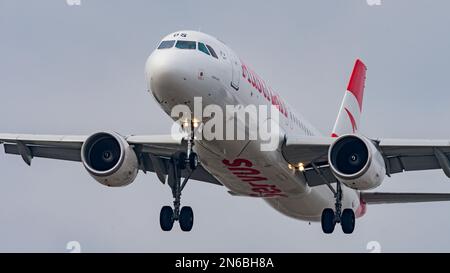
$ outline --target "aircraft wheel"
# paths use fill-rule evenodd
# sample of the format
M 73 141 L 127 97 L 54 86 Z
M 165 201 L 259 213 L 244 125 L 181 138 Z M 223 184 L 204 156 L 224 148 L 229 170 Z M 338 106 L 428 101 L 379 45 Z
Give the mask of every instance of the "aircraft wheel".
M 173 227 L 174 221 L 174 217 L 173 219 L 174 212 L 172 208 L 173 207 L 167 206 L 163 206 L 160 213 L 160 225 L 162 230 L 165 231 L 171 231 Z
M 196 153 L 192 152 L 189 156 L 189 162 L 190 168 L 191 170 L 195 170 L 198 166 L 199 164 L 198 155 Z
M 325 234 L 330 234 L 334 232 L 336 222 L 335 221 L 335 214 L 333 210 L 334 209 L 328 208 L 323 210 L 321 220 L 322 229 Z
M 341 217 L 341 225 L 342 229 L 345 234 L 352 234 L 354 230 L 355 226 L 355 215 L 353 210 L 351 209 L 344 209 L 344 210 Z
M 194 216 L 193 211 L 191 207 L 185 206 L 187 207 L 182 207 L 181 212 L 180 210 L 180 215 L 179 219 L 180 227 L 182 230 L 183 231 L 188 232 L 192 230 L 194 220 Z

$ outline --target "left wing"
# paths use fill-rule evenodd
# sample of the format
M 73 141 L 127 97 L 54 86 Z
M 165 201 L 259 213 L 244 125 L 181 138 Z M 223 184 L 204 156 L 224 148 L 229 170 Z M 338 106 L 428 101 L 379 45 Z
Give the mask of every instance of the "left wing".
M 297 137 L 287 136 L 282 147 L 282 154 L 288 163 L 302 171 L 307 184 L 312 187 L 326 184 L 331 188 L 330 184 L 338 181 L 331 169 L 328 160 L 328 154 L 330 147 L 334 144 L 338 137 L 357 135 L 360 123 L 360 117 L 362 112 L 366 73 L 367 68 L 361 60 L 356 60 L 354 67 L 331 137 Z M 377 166 L 384 164 L 387 176 L 406 171 L 442 169 L 446 176 L 450 178 L 450 140 L 423 140 L 401 139 L 371 139 L 364 138 L 372 150 L 377 150 Z M 361 193 L 361 199 L 368 203 L 394 203 L 450 200 L 450 194 L 407 194 L 385 193 Z M 358 161 L 358 153 L 353 153 L 352 158 L 354 166 Z M 349 147 L 362 150 L 357 145 Z M 383 174 L 377 172 L 376 177 Z
M 385 204 L 410 203 L 429 202 L 450 201 L 450 194 L 446 193 L 395 193 L 373 192 L 361 192 L 360 194 L 362 202 L 369 204 Z
M 422 140 L 400 139 L 376 139 L 372 140 L 377 146 L 385 159 L 386 167 L 386 175 L 390 176 L 392 174 L 408 171 L 442 169 L 448 178 L 450 178 L 450 140 Z M 322 177 L 328 178 L 328 181 L 336 181 L 330 170 L 328 163 L 328 153 L 329 147 L 333 144 L 336 139 L 331 137 L 287 137 L 282 148 L 282 152 L 284 157 L 290 164 L 294 165 L 300 162 L 304 163 L 305 169 L 304 174 L 308 184 L 314 186 L 325 184 Z
M 33 158 L 37 157 L 72 161 L 81 162 L 81 147 L 88 136 L 66 135 L 41 135 L 19 134 L 0 134 L 0 144 L 4 144 L 5 153 L 10 154 L 20 155 L 25 162 L 30 165 Z M 170 135 L 132 135 L 124 138 L 134 149 L 138 157 L 141 170 L 145 172 L 149 171 L 156 173 L 161 182 L 165 183 L 169 168 L 168 167 L 170 157 L 177 152 L 186 150 L 186 143 L 181 135 L 177 137 L 173 137 Z M 196 180 L 220 185 L 222 184 L 207 171 L 203 167 L 199 166 L 192 174 L 190 178 Z M 182 177 L 189 175 L 185 169 L 182 173 Z

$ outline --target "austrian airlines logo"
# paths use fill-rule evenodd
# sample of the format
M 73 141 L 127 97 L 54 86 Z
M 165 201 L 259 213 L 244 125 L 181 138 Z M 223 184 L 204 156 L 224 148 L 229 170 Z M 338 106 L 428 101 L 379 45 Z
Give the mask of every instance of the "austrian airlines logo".
M 355 120 L 353 116 L 350 111 L 346 108 L 344 108 L 348 115 L 352 126 L 353 133 L 356 133 L 357 129 L 356 121 Z

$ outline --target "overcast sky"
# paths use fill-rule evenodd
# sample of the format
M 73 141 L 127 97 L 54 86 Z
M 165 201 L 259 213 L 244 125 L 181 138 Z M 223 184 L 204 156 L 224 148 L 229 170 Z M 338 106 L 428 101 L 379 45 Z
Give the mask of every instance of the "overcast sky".
M 158 134 L 170 132 L 171 122 L 146 91 L 143 63 L 165 34 L 184 29 L 201 30 L 225 41 L 293 106 L 325 134 L 330 134 L 355 58 L 362 58 L 369 67 L 362 121 L 363 132 L 371 137 L 422 138 L 450 138 L 449 48 L 450 2 L 443 0 L 384 0 L 381 6 L 368 6 L 365 0 L 255 1 L 141 1 L 81 0 L 81 6 L 68 6 L 65 0 L 41 1 L 0 0 L 0 133 L 87 134 L 109 128 L 124 134 Z M 342 234 L 339 227 L 333 235 L 323 235 L 319 223 L 310 224 L 285 217 L 260 200 L 233 197 L 222 187 L 196 182 L 191 182 L 183 193 L 182 204 L 192 206 L 196 214 L 192 233 L 182 233 L 177 224 L 172 232 L 164 233 L 159 228 L 159 208 L 172 202 L 169 188 L 159 182 L 154 174 L 140 174 L 134 183 L 125 188 L 109 189 L 94 181 L 79 163 L 35 159 L 28 168 L 18 156 L 0 154 L 0 251 L 66 252 L 67 241 L 79 241 L 84 252 L 211 252 L 365 252 L 368 241 L 379 241 L 384 252 L 411 251 L 450 251 L 450 203 L 370 206 L 365 217 L 358 220 L 355 233 L 350 236 Z M 417 173 L 399 174 L 386 180 L 377 191 L 419 192 L 450 192 L 450 182 L 440 170 Z

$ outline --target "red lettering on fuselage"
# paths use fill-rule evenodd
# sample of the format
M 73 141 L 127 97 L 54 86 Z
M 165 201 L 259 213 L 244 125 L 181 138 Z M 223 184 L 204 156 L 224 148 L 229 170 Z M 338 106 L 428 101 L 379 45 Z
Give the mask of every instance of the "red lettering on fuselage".
M 252 167 L 252 162 L 245 159 L 236 159 L 232 162 L 231 162 L 228 160 L 223 160 L 223 163 L 228 167 L 238 167 L 243 165 L 247 167 Z
M 234 174 L 239 176 L 240 175 L 246 176 L 249 175 L 257 175 L 261 172 L 253 168 L 241 168 L 231 167 L 228 169 L 234 173 Z
M 287 108 L 285 104 L 277 94 L 269 87 L 265 83 L 258 75 L 249 68 L 242 62 L 242 74 L 243 78 L 247 80 L 253 87 L 267 99 L 269 103 L 271 103 L 286 117 L 288 117 L 288 113 Z
M 260 171 L 254 168 L 252 162 L 246 159 L 236 159 L 232 161 L 226 160 L 222 161 L 225 166 L 238 178 L 243 182 L 246 182 L 251 188 L 252 192 L 251 196 L 260 197 L 287 197 L 276 185 L 264 184 L 260 184 L 256 182 L 269 180 L 266 177 L 262 176 Z

